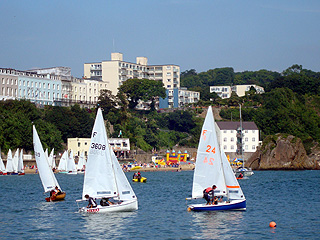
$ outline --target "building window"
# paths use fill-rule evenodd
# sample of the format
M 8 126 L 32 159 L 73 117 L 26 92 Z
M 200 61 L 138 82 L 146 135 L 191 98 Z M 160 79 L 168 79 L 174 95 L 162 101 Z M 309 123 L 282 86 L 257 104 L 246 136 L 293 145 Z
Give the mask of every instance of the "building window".
M 231 133 L 233 133 L 233 130 L 231 130 Z
M 255 133 L 255 130 L 252 130 L 252 133 Z
M 87 142 L 83 143 L 86 145 L 87 145 Z
M 78 142 L 78 147 L 80 147 L 80 142 Z
M 231 145 L 231 149 L 233 150 L 234 149 L 234 145 Z
M 171 88 L 171 85 L 167 85 L 167 88 Z
M 252 150 L 255 150 L 256 149 L 255 145 L 252 145 Z
M 227 145 L 224 145 L 224 150 L 228 149 L 227 148 Z
M 231 139 L 231 142 L 235 141 L 234 140 L 233 136 Z
M 248 137 L 246 137 L 245 140 L 245 142 L 248 142 Z
M 48 82 L 47 87 L 48 85 L 48 89 L 50 89 L 50 84 Z
M 255 142 L 255 137 L 253 137 L 252 140 L 252 142 Z
M 226 136 L 223 140 L 225 143 L 227 140 Z
M 227 133 L 226 129 L 225 131 L 224 129 L 223 133 Z
M 245 150 L 248 150 L 248 145 L 245 145 Z
M 245 130 L 245 133 L 248 133 L 248 130 Z

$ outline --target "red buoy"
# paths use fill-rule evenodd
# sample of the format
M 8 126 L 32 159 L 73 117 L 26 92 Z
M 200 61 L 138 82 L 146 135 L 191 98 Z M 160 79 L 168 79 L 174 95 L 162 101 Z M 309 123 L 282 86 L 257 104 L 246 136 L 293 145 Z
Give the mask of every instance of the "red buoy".
M 269 223 L 269 227 L 273 228 L 276 227 L 276 223 L 273 221 Z

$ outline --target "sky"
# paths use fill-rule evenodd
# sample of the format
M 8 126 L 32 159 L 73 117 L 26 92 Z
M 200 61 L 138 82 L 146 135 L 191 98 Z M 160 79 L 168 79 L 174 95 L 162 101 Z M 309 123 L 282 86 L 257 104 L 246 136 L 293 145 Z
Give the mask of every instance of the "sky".
M 176 64 L 180 66 L 182 72 L 193 68 L 199 73 L 215 68 L 232 67 L 235 72 L 266 70 L 281 72 L 294 64 L 298 64 L 309 70 L 320 72 L 320 0 L 314 0 L 156 0 L 22 0 L 0 0 L 0 67 L 21 70 L 28 70 L 36 68 L 46 68 L 59 66 L 70 67 L 73 77 L 83 77 L 83 63 L 99 62 L 111 59 L 111 52 L 122 52 L 124 61 L 135 63 L 138 56 L 148 57 L 148 65 Z

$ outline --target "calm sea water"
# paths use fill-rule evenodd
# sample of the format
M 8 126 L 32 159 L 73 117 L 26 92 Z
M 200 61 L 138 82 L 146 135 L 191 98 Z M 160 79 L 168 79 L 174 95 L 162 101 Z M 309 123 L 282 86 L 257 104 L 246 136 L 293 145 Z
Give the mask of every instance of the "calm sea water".
M 43 199 L 48 195 L 43 193 L 42 186 L 38 175 L 12 176 L 0 176 L 0 239 L 134 239 L 295 239 L 320 239 L 320 171 L 273 171 L 257 172 L 248 179 L 239 181 L 247 200 L 247 211 L 211 212 L 187 212 L 187 208 L 185 198 L 191 195 L 193 171 L 184 172 L 147 172 L 142 174 L 148 178 L 148 183 L 131 183 L 139 200 L 139 211 L 133 212 L 84 215 L 77 213 L 77 205 L 75 200 L 81 198 L 83 179 L 83 175 L 72 175 L 56 174 L 57 178 L 63 190 L 67 192 L 66 200 L 62 202 L 48 203 Z M 278 226 L 274 229 L 269 228 L 269 221 L 275 221 Z M 132 172 L 126 175 L 130 180 Z

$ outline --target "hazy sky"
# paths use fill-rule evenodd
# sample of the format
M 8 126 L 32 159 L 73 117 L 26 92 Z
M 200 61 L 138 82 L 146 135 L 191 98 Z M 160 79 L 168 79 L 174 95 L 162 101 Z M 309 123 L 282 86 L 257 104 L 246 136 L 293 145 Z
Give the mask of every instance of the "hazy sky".
M 80 78 L 83 74 L 83 64 L 89 62 L 99 62 L 110 59 L 111 52 L 123 52 L 124 61 L 135 62 L 138 55 L 148 57 L 148 64 L 175 64 L 180 66 L 182 71 L 194 69 L 199 72 L 221 67 L 233 67 L 236 72 L 248 70 L 253 71 L 263 69 L 281 72 L 294 64 L 303 65 L 304 68 L 320 72 L 320 0 L 157 0 L 85 0 L 0 0 L 0 24 L 1 38 L 0 66 L 20 70 L 61 66 L 71 67 L 73 75 Z

